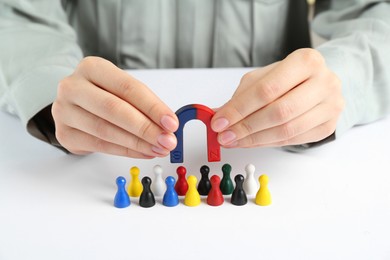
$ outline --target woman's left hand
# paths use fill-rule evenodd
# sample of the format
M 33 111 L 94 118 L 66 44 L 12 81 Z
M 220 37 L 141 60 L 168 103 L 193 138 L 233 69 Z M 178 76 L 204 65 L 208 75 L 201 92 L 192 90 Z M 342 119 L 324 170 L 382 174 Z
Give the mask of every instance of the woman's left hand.
M 218 132 L 218 142 L 225 147 L 261 147 L 295 145 L 320 141 L 335 132 L 337 122 L 344 106 L 344 101 L 341 91 L 341 83 L 338 77 L 327 67 L 321 54 L 313 49 L 298 49 L 281 61 L 255 70 L 244 75 L 236 91 L 230 100 L 217 111 L 212 120 L 211 126 L 214 131 Z

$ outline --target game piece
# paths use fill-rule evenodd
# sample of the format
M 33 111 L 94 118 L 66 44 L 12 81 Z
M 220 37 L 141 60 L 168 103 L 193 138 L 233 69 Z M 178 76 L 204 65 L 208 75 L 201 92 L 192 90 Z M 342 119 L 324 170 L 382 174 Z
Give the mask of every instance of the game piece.
M 247 195 L 251 196 L 255 195 L 259 188 L 257 181 L 255 178 L 254 174 L 255 170 L 255 166 L 253 164 L 249 164 L 245 166 L 246 176 L 243 187 L 246 192 Z
M 220 184 L 220 187 L 222 194 L 227 195 L 233 194 L 232 193 L 234 189 L 234 186 L 230 176 L 231 170 L 231 165 L 227 164 L 222 165 L 223 177 Z
M 247 204 L 247 197 L 245 192 L 243 188 L 244 179 L 243 175 L 239 174 L 235 176 L 234 180 L 236 184 L 236 185 L 231 197 L 231 204 L 239 206 Z
M 163 168 L 159 165 L 155 165 L 157 166 L 154 166 L 153 170 L 155 177 L 152 183 L 151 188 L 152 191 L 156 197 L 161 197 L 163 196 L 165 191 L 166 191 L 166 185 L 162 177 Z
M 186 168 L 182 166 L 179 166 L 176 171 L 178 176 L 178 177 L 177 181 L 175 185 L 175 189 L 178 195 L 180 196 L 184 196 L 187 192 L 188 188 L 188 184 L 186 178 Z
M 208 160 L 210 162 L 220 161 L 220 145 L 217 139 L 217 133 L 212 130 L 211 125 L 211 119 L 215 112 L 211 109 L 206 106 L 198 104 L 191 104 L 183 107 L 177 110 L 176 114 L 179 120 L 179 125 L 178 129 L 175 133 L 177 140 L 177 145 L 175 149 L 171 151 L 170 156 L 171 163 L 183 163 L 183 129 L 185 124 L 189 121 L 193 119 L 197 119 L 202 121 L 206 125 L 207 133 Z
M 184 200 L 184 204 L 188 206 L 198 206 L 201 202 L 200 196 L 196 188 L 197 180 L 198 179 L 194 176 L 192 175 L 188 177 L 188 182 L 189 188 L 185 196 Z
M 139 197 L 142 192 L 143 188 L 142 184 L 139 179 L 139 175 L 140 171 L 138 167 L 132 167 L 130 170 L 131 179 L 130 183 L 128 187 L 128 193 L 130 197 Z
M 130 199 L 126 191 L 125 187 L 126 183 L 126 179 L 124 177 L 120 176 L 116 179 L 117 188 L 117 192 L 114 199 L 114 206 L 118 208 L 123 208 L 128 207 L 131 203 Z
M 268 188 L 268 176 L 264 174 L 259 177 L 260 188 L 257 193 L 256 196 L 255 203 L 258 205 L 262 206 L 266 206 L 270 205 L 272 201 L 270 192 Z
M 210 178 L 211 186 L 212 186 L 207 198 L 207 204 L 213 206 L 218 206 L 223 204 L 224 200 L 222 193 L 220 189 L 220 178 L 218 175 L 214 175 Z
M 209 178 L 209 172 L 210 170 L 208 166 L 204 165 L 200 168 L 201 178 L 201 180 L 200 180 L 197 188 L 200 195 L 208 195 L 209 192 L 211 188 L 211 184 Z
M 150 187 L 152 182 L 150 178 L 146 176 L 142 178 L 142 180 L 143 190 L 140 196 L 139 203 L 140 206 L 143 207 L 147 208 L 151 207 L 155 205 L 155 199 Z
M 174 177 L 170 176 L 168 176 L 165 181 L 167 188 L 167 189 L 163 197 L 163 205 L 170 207 L 171 207 L 175 206 L 179 204 L 179 200 L 178 195 L 174 188 L 175 182 L 175 181 Z

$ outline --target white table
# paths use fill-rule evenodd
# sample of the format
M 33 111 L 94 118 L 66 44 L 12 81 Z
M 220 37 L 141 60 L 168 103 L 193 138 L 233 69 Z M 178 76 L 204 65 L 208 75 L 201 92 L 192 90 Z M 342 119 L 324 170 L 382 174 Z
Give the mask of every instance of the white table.
M 136 165 L 140 167 L 142 175 L 152 176 L 152 167 L 158 163 L 164 167 L 164 176 L 175 175 L 176 164 L 170 164 L 169 157 L 144 161 L 100 154 L 81 157 L 66 155 L 58 150 L 32 138 L 26 133 L 17 119 L 0 112 L 0 259 L 227 259 L 390 259 L 390 139 L 389 135 L 390 119 L 385 119 L 369 125 L 354 128 L 335 142 L 301 153 L 290 153 L 280 149 L 248 149 L 222 150 L 222 161 L 217 163 L 207 163 L 205 129 L 201 121 L 193 120 L 186 124 L 184 140 L 184 163 L 189 173 L 200 177 L 199 168 L 204 164 L 210 165 L 212 174 L 221 174 L 221 165 L 229 162 L 233 168 L 233 175 L 244 172 L 245 164 L 252 163 L 256 166 L 256 177 L 265 172 L 270 178 L 269 187 L 273 197 L 273 204 L 267 208 L 254 205 L 253 196 L 247 205 L 240 207 L 231 205 L 228 199 L 221 207 L 208 206 L 204 199 L 199 207 L 191 208 L 182 204 L 173 208 L 163 207 L 159 198 L 157 206 L 147 209 L 138 206 L 138 201 L 133 198 L 131 207 L 123 209 L 113 208 L 113 199 L 116 192 L 115 178 L 121 174 L 129 179 L 129 168 Z M 183 70 L 137 71 L 130 72 L 146 83 L 174 110 L 191 103 L 200 103 L 212 107 L 220 106 L 231 96 L 245 69 Z

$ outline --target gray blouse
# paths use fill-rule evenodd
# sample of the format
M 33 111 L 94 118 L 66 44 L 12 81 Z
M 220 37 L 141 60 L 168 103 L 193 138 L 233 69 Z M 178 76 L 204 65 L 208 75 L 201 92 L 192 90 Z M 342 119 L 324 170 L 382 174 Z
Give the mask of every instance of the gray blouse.
M 0 105 L 2 109 L 17 115 L 26 127 L 33 116 L 54 101 L 59 80 L 72 73 L 83 56 L 97 55 L 110 60 L 123 69 L 201 67 L 252 67 L 263 66 L 283 58 L 290 1 L 283 0 L 67 0 L 30 1 L 26 0 L 0 0 Z M 386 1 L 343 0 L 333 1 L 326 11 L 315 17 L 312 27 L 318 34 L 330 40 L 317 48 L 323 54 L 328 66 L 341 78 L 346 105 L 337 127 L 337 136 L 355 125 L 374 121 L 388 114 L 390 110 L 390 58 L 390 2 Z

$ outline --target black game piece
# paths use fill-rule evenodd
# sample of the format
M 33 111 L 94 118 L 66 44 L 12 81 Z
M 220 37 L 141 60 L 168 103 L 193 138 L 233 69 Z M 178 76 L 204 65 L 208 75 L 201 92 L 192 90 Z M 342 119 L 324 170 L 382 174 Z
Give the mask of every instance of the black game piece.
M 204 165 L 200 168 L 201 178 L 197 188 L 200 195 L 208 195 L 209 192 L 211 188 L 211 183 L 209 179 L 209 172 L 210 170 L 208 166 Z
M 236 184 L 236 186 L 232 194 L 231 199 L 231 203 L 238 206 L 245 205 L 247 202 L 247 197 L 245 192 L 243 188 L 244 177 L 240 174 L 239 174 L 235 176 L 234 180 Z
M 142 178 L 142 180 L 143 190 L 140 196 L 139 203 L 140 206 L 145 208 L 152 207 L 155 205 L 155 198 L 151 190 L 151 179 L 148 177 L 146 176 Z

